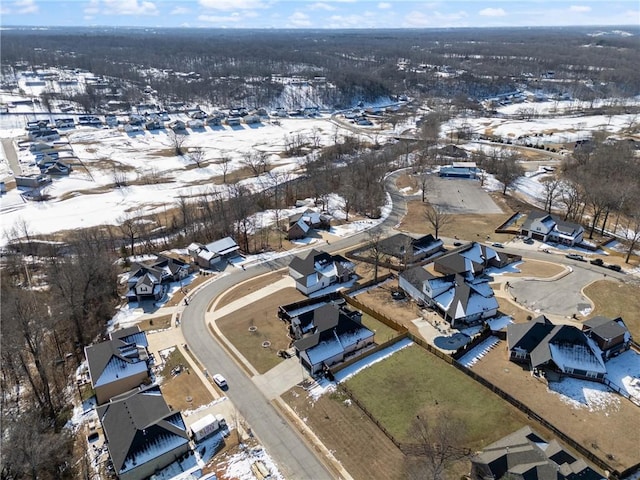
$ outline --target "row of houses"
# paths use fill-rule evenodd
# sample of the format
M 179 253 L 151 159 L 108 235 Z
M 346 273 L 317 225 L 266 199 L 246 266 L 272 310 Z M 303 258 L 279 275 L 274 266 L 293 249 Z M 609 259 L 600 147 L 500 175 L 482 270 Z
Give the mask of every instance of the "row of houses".
M 187 428 L 180 412 L 172 410 L 167 404 L 158 386 L 152 382 L 146 334 L 136 326 L 111 333 L 107 341 L 84 347 L 91 384 L 94 390 L 97 404 L 96 412 L 103 429 L 107 447 L 117 476 L 122 480 L 139 480 L 147 478 L 186 454 L 190 449 L 190 440 Z

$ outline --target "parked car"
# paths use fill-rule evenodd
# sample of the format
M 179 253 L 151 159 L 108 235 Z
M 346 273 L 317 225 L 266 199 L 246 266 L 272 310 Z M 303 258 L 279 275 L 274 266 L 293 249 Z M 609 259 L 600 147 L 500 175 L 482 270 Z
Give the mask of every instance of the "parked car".
M 621 266 L 619 265 L 613 264 L 610 264 L 606 265 L 606 268 L 610 269 L 617 272 L 621 272 L 622 270 Z
M 504 248 L 504 245 L 501 243 L 495 242 L 494 244 L 493 242 L 491 246 L 497 248 Z
M 580 261 L 585 261 L 584 257 L 582 255 L 571 253 L 565 255 L 566 257 L 567 258 Z
M 590 261 L 591 264 L 599 266 L 603 266 L 604 264 L 603 260 L 599 258 L 597 258 Z
M 454 241 L 453 245 L 457 247 L 462 245 L 462 242 L 458 241 Z
M 217 386 L 223 389 L 227 388 L 228 386 L 226 379 L 220 374 L 214 374 L 213 377 L 212 377 Z
M 522 241 L 526 244 L 530 245 L 534 244 L 534 240 L 530 238 L 526 238 Z

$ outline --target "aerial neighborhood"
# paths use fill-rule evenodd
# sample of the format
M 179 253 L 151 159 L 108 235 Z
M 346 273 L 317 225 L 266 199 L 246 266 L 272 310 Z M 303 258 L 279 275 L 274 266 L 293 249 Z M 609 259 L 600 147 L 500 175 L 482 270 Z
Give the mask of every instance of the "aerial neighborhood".
M 0 92 L 0 186 L 2 305 L 2 478 L 162 480 L 390 479 L 504 479 L 633 480 L 640 475 L 640 145 L 637 27 L 406 29 L 272 29 L 72 27 L 3 28 Z M 214 21 L 215 2 L 186 2 L 169 13 L 161 2 L 133 2 L 159 20 L 199 9 L 198 21 Z M 317 15 L 349 8 L 350 1 L 299 6 Z M 382 2 L 375 8 L 388 13 L 407 6 Z M 13 2 L 5 8 L 11 20 L 19 7 L 34 2 Z M 481 16 L 507 16 L 506 7 L 486 10 Z M 585 14 L 601 3 L 566 10 Z M 312 18 L 298 11 L 298 22 Z

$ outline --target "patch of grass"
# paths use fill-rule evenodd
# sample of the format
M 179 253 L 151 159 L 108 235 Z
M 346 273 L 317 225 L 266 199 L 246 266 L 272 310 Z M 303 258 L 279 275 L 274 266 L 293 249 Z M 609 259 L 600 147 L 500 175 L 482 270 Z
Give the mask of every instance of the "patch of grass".
M 138 323 L 138 325 L 142 331 L 146 331 L 161 330 L 171 327 L 171 321 L 173 315 L 169 314 L 143 320 Z
M 225 292 L 218 301 L 216 305 L 216 309 L 220 309 L 236 300 L 240 299 L 249 294 L 259 290 L 274 283 L 282 278 L 282 273 L 275 272 L 270 274 L 264 275 L 243 283 Z
M 318 400 L 312 403 L 304 390 L 297 386 L 283 395 L 283 399 L 287 402 L 342 464 L 354 479 L 402 480 L 406 478 L 403 471 L 404 456 L 397 448 L 357 405 L 346 401 L 347 397 L 342 393 L 338 393 L 321 396 Z
M 381 322 L 377 320 L 373 317 L 363 312 L 362 321 L 363 325 L 372 330 L 375 334 L 374 339 L 375 343 L 380 344 L 385 342 L 397 336 L 398 332 Z
M 453 416 L 459 418 L 466 426 L 464 445 L 470 448 L 480 448 L 523 426 L 518 412 L 490 391 L 456 369 L 419 347 L 414 345 L 397 352 L 386 360 L 375 364 L 349 379 L 346 384 L 379 422 L 401 441 L 412 443 L 413 440 L 409 434 L 411 423 L 418 414 L 431 414 L 445 406 Z
M 633 285 L 609 280 L 599 280 L 587 286 L 584 290 L 584 294 L 594 303 L 595 307 L 589 318 L 599 315 L 614 318 L 621 316 L 635 339 L 640 338 L 640 291 L 637 285 Z
M 527 259 L 519 264 L 517 267 L 521 272 L 514 274 L 509 273 L 508 276 L 521 276 L 543 278 L 549 278 L 559 274 L 565 270 L 563 266 L 549 262 Z
M 258 372 L 264 373 L 280 363 L 283 359 L 277 356 L 278 350 L 289 348 L 290 339 L 287 335 L 286 324 L 277 317 L 277 310 L 280 305 L 291 303 L 306 298 L 294 288 L 287 288 L 279 291 L 277 295 L 271 295 L 234 312 L 218 320 L 217 324 L 224 335 L 233 344 Z M 261 345 L 266 341 L 270 342 L 270 346 L 266 348 Z M 249 331 L 249 327 L 256 327 L 255 331 Z

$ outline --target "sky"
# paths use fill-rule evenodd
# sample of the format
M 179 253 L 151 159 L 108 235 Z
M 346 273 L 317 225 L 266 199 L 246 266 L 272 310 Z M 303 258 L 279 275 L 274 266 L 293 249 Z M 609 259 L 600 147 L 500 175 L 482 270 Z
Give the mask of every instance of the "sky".
M 8 26 L 105 26 L 150 27 L 233 28 L 423 28 L 548 26 L 623 25 L 640 26 L 640 0 L 499 0 L 495 1 L 473 0 L 422 1 L 402 0 L 375 1 L 371 0 L 125 0 L 0 0 L 0 25 L 4 28 Z

